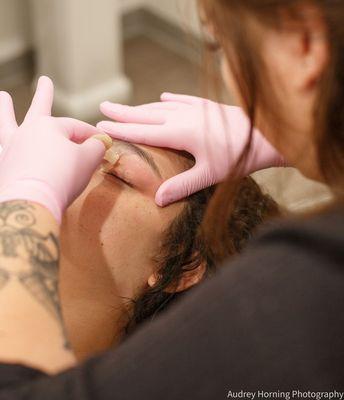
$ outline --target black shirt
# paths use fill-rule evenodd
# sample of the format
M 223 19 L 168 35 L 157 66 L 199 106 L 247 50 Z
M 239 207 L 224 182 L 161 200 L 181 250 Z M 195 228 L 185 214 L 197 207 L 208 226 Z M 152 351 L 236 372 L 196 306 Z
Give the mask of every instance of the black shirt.
M 242 256 L 224 266 L 217 276 L 201 285 L 153 323 L 146 324 L 117 349 L 91 359 L 80 366 L 53 377 L 48 377 L 36 371 L 20 367 L 4 365 L 0 367 L 0 399 L 50 400 L 109 399 L 113 400 L 154 399 L 221 399 L 230 398 L 241 390 L 256 392 L 256 399 L 262 398 L 264 391 L 281 393 L 298 390 L 302 393 L 309 391 L 344 391 L 344 209 L 338 208 L 324 214 L 300 221 L 284 223 L 281 227 L 268 230 L 255 240 Z

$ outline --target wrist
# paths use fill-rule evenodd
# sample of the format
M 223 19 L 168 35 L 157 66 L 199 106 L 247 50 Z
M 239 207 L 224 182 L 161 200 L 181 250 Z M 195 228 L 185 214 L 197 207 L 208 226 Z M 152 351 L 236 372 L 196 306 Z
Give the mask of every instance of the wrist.
M 23 179 L 9 185 L 4 188 L 0 189 L 0 202 L 5 202 L 15 200 L 24 200 L 35 203 L 49 211 L 49 212 L 56 222 L 60 225 L 62 217 L 62 212 L 58 201 L 57 201 L 52 189 L 44 182 L 33 179 Z
M 274 167 L 283 167 L 287 166 L 287 162 L 284 158 L 278 151 L 264 136 L 258 129 L 254 129 L 253 134 L 251 148 L 250 153 L 248 159 L 248 173 L 250 174 L 255 172 L 261 170 Z

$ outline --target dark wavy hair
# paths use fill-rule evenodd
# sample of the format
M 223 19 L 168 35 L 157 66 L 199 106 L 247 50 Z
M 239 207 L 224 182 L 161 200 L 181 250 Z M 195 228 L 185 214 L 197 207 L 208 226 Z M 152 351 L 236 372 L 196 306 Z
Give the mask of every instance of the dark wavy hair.
M 196 268 L 202 264 L 205 265 L 205 272 L 202 279 L 205 279 L 213 274 L 222 259 L 215 258 L 216 250 L 210 246 L 200 227 L 207 207 L 217 187 L 210 187 L 189 197 L 183 210 L 180 214 L 170 225 L 165 232 L 160 250 L 154 260 L 157 267 L 158 280 L 152 288 L 147 285 L 145 292 L 132 302 L 130 314 L 131 318 L 126 330 L 129 334 L 140 324 L 144 321 L 150 320 L 186 293 L 192 289 L 181 292 L 174 292 L 172 288 L 177 286 L 183 274 Z M 259 226 L 269 219 L 280 215 L 280 211 L 276 202 L 268 195 L 263 193 L 261 189 L 252 178 L 248 177 L 240 181 L 237 193 L 234 199 L 233 210 L 226 222 L 228 241 L 229 245 L 224 258 L 240 253 Z

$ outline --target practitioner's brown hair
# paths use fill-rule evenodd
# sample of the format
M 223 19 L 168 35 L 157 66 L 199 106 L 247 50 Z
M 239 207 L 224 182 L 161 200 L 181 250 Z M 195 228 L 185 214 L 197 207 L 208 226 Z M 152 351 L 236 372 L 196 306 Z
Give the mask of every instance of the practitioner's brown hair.
M 344 0 L 198 0 L 202 17 L 211 27 L 235 78 L 240 95 L 251 122 L 251 130 L 256 121 L 257 105 L 278 127 L 283 124 L 282 117 L 279 113 L 276 99 L 266 83 L 268 77 L 259 50 L 259 39 L 251 28 L 252 17 L 277 30 L 281 22 L 287 15 L 294 24 L 304 24 L 304 19 L 299 7 L 310 5 L 318 11 L 326 25 L 330 52 L 330 60 L 319 82 L 319 94 L 314 113 L 316 151 L 321 173 L 327 183 L 337 195 L 338 201 L 343 203 L 344 163 L 344 7 Z M 227 182 L 220 186 L 214 196 L 205 218 L 204 227 L 211 241 L 218 244 L 218 257 L 224 254 L 229 244 L 226 239 L 226 228 L 222 222 L 226 220 L 225 215 L 230 215 L 233 205 L 231 198 L 235 195 L 234 182 L 250 146 L 251 134 L 245 150 L 238 164 L 236 173 L 229 177 Z

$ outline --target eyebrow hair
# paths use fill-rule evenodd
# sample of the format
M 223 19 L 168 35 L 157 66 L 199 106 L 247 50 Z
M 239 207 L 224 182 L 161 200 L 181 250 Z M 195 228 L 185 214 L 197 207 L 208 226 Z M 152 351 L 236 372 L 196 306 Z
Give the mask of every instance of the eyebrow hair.
M 123 142 L 120 144 L 127 148 L 131 151 L 137 155 L 149 165 L 153 171 L 158 177 L 162 179 L 162 176 L 160 170 L 157 165 L 151 154 L 132 143 L 128 142 Z

